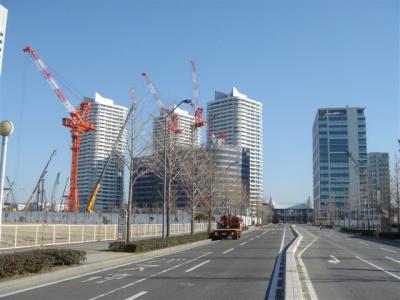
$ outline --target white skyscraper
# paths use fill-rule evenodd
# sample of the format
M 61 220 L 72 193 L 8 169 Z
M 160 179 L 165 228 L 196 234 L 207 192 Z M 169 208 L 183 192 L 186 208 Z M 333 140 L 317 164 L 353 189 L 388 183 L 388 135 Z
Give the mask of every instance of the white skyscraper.
M 92 102 L 92 111 L 88 118 L 94 125 L 95 131 L 86 133 L 82 136 L 80 153 L 79 158 L 78 181 L 78 188 L 81 210 L 85 209 L 90 195 L 101 173 L 127 115 L 128 111 L 126 107 L 115 105 L 112 99 L 104 98 L 97 93 L 94 99 L 85 98 Z M 120 207 L 123 201 L 123 168 L 123 164 L 118 155 L 114 155 L 107 169 L 99 192 L 96 199 L 95 211 L 110 211 L 114 208 Z M 125 131 L 115 150 L 122 153 L 126 145 L 126 133 Z
M 4 6 L 0 5 L 0 74 L 1 76 L 2 65 L 4 48 L 5 38 L 6 29 L 7 21 L 7 17 L 8 11 Z
M 215 100 L 207 103 L 207 117 L 209 126 L 210 134 L 208 138 L 210 143 L 210 135 L 218 137 L 222 134 L 225 136 L 224 144 L 230 144 L 239 146 L 249 149 L 250 153 L 250 204 L 253 212 L 256 206 L 262 199 L 263 168 L 262 157 L 262 134 L 263 130 L 262 103 L 251 99 L 245 95 L 240 93 L 234 86 L 230 94 L 215 91 Z
M 171 132 L 171 136 L 172 144 L 178 146 L 190 146 L 192 142 L 192 125 L 194 122 L 194 116 L 189 114 L 190 113 L 177 107 L 172 115 L 178 116 L 178 120 L 175 124 L 177 128 L 181 130 L 180 132 L 176 134 Z M 154 118 L 153 129 L 153 133 L 154 149 L 163 149 L 163 144 L 165 132 L 165 119 L 163 116 L 159 116 Z M 199 146 L 200 142 L 200 130 L 197 130 L 194 137 L 193 136 L 195 146 Z

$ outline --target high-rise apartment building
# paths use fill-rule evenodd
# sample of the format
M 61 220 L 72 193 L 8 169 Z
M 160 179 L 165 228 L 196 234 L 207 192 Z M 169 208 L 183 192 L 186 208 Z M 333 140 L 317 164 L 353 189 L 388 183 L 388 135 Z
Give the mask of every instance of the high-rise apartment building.
M 368 181 L 370 200 L 370 205 L 374 214 L 373 219 L 377 219 L 377 217 L 379 210 L 384 216 L 390 209 L 390 178 L 389 157 L 388 153 L 372 152 L 368 154 L 368 175 L 369 173 Z
M 78 191 L 81 210 L 85 209 L 90 195 L 102 171 L 108 157 L 112 150 L 114 144 L 126 118 L 128 111 L 126 107 L 115 105 L 112 99 L 104 98 L 97 93 L 94 99 L 84 98 L 92 102 L 92 110 L 87 120 L 94 124 L 95 130 L 84 134 L 81 140 L 81 147 L 79 157 L 78 180 Z M 121 160 L 121 156 L 126 146 L 126 132 L 124 132 L 115 150 L 110 163 L 107 168 L 96 200 L 95 211 L 110 211 L 121 206 L 123 201 L 124 166 Z M 117 155 L 118 151 L 121 155 Z
M 364 108 L 344 107 L 346 108 L 330 108 L 318 109 L 313 126 L 313 181 L 314 209 L 318 215 L 315 217 L 325 220 L 332 220 L 336 217 L 341 219 L 348 218 L 363 220 L 366 208 L 367 149 L 366 138 L 366 126 L 364 112 Z
M 172 145 L 184 147 L 192 145 L 192 139 L 195 146 L 200 146 L 200 131 L 198 130 L 194 132 L 192 130 L 192 125 L 194 122 L 194 116 L 189 114 L 190 113 L 179 108 L 176 108 L 173 114 L 169 118 L 177 117 L 177 122 L 171 121 L 177 129 L 181 129 L 179 133 L 174 133 L 170 131 L 168 133 L 170 137 Z M 165 116 L 159 116 L 154 118 L 153 127 L 153 142 L 154 150 L 158 150 L 163 149 L 164 145 L 165 127 Z M 169 128 L 169 125 L 166 126 Z M 194 136 L 191 135 L 194 134 Z
M 263 172 L 262 151 L 262 134 L 263 130 L 262 103 L 251 99 L 245 95 L 239 92 L 236 88 L 232 88 L 232 92 L 228 94 L 216 91 L 214 100 L 207 103 L 207 116 L 210 133 L 208 139 L 208 143 L 212 142 L 212 136 L 219 137 L 223 136 L 225 145 L 234 145 L 249 149 L 250 161 L 250 182 L 249 187 L 250 203 L 253 213 L 256 209 L 257 204 L 261 203 L 262 197 Z
M 7 21 L 7 17 L 8 11 L 4 6 L 0 5 L 0 74 L 1 76 L 2 65 L 4 48 L 5 42 L 5 38 Z

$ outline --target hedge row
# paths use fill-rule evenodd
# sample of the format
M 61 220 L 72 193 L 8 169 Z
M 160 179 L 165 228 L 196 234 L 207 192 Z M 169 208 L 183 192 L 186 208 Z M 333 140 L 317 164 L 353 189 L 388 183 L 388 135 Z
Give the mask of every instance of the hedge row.
M 341 227 L 341 231 L 344 232 L 350 233 L 359 234 L 366 236 L 375 236 L 375 230 L 371 229 L 363 229 L 355 228 Z
M 79 264 L 86 260 L 86 253 L 82 251 L 67 249 L 39 249 L 35 250 L 0 255 L 0 278 L 4 278 L 29 273 L 36 273 L 47 270 L 55 266 L 70 265 Z
M 391 239 L 400 239 L 400 233 L 398 232 L 380 232 L 379 235 L 380 238 Z
M 160 238 L 141 240 L 129 243 L 123 241 L 119 241 L 113 242 L 109 244 L 109 250 L 113 251 L 126 252 L 142 252 L 164 248 L 182 244 L 184 244 L 206 239 L 209 239 L 208 233 L 197 233 L 199 234 L 191 235 L 175 236 L 164 239 Z

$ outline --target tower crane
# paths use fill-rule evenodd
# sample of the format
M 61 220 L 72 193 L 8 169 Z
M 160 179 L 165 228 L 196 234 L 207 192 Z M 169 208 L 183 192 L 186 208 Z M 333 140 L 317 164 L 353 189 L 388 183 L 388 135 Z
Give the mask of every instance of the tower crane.
M 191 60 L 192 70 L 192 87 L 193 101 L 193 105 L 195 112 L 194 116 L 195 120 L 193 125 L 195 129 L 205 126 L 207 123 L 202 117 L 203 112 L 203 108 L 199 106 L 199 94 L 198 89 L 197 72 L 197 68 L 195 60 Z
M 25 212 L 28 211 L 30 205 L 34 196 L 38 191 L 42 182 L 42 180 L 46 174 L 47 173 L 47 169 L 52 159 L 56 153 L 56 150 L 53 150 L 53 151 L 42 172 L 33 191 L 29 197 L 26 203 L 24 210 Z
M 144 78 L 148 87 L 160 110 L 160 112 L 161 116 L 165 116 L 167 114 L 168 110 L 169 109 L 166 109 L 161 101 L 160 97 L 157 92 L 152 82 L 147 73 L 144 72 L 140 74 L 144 77 Z M 182 129 L 178 128 L 179 115 L 174 114 L 171 118 L 168 123 L 168 127 L 171 132 L 175 134 L 178 134 L 182 132 Z
M 70 128 L 72 143 L 71 151 L 72 150 L 71 168 L 70 185 L 69 194 L 67 198 L 67 210 L 70 212 L 79 212 L 79 204 L 77 184 L 80 143 L 81 135 L 94 130 L 94 125 L 86 120 L 91 110 L 91 101 L 82 101 L 76 109 L 72 106 L 70 102 L 56 82 L 47 66 L 32 47 L 28 46 L 23 49 L 25 53 L 29 54 L 35 63 L 38 69 L 55 93 L 70 115 L 70 118 L 63 118 L 63 126 Z
M 55 211 L 56 204 L 55 197 L 58 186 L 60 182 L 59 183 L 60 176 L 60 172 L 58 172 L 52 189 L 50 200 L 51 210 Z

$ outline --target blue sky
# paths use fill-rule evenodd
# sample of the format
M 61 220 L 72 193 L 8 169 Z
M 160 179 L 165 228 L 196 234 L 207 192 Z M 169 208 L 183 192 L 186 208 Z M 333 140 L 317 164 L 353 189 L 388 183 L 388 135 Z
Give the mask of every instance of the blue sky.
M 93 97 L 96 91 L 122 105 L 129 106 L 129 90 L 135 88 L 140 100 L 156 111 L 156 105 L 148 93 L 140 72 L 148 71 L 165 103 L 191 96 L 190 59 L 197 60 L 201 103 L 213 100 L 214 90 L 229 91 L 233 87 L 264 104 L 264 192 L 280 204 L 298 203 L 312 195 L 312 139 L 311 130 L 316 110 L 321 107 L 359 106 L 366 107 L 368 151 L 381 151 L 395 153 L 399 129 L 399 67 L 400 6 L 397 0 L 339 0 L 247 1 L 243 0 L 207 1 L 141 1 L 61 0 L 57 1 L 3 0 L 1 4 L 9 9 L 2 75 L 0 81 L 0 119 L 11 119 L 15 125 L 15 132 L 10 139 L 7 172 L 8 176 L 16 182 L 18 198 L 24 201 L 33 188 L 44 165 L 54 148 L 59 151 L 48 171 L 49 191 L 57 172 L 61 171 L 61 183 L 70 173 L 70 139 L 68 130 L 61 125 L 61 118 L 68 116 L 64 108 L 42 78 L 31 60 L 21 49 L 27 45 L 33 46 L 47 63 L 83 96 Z M 74 106 L 81 100 L 62 85 Z

